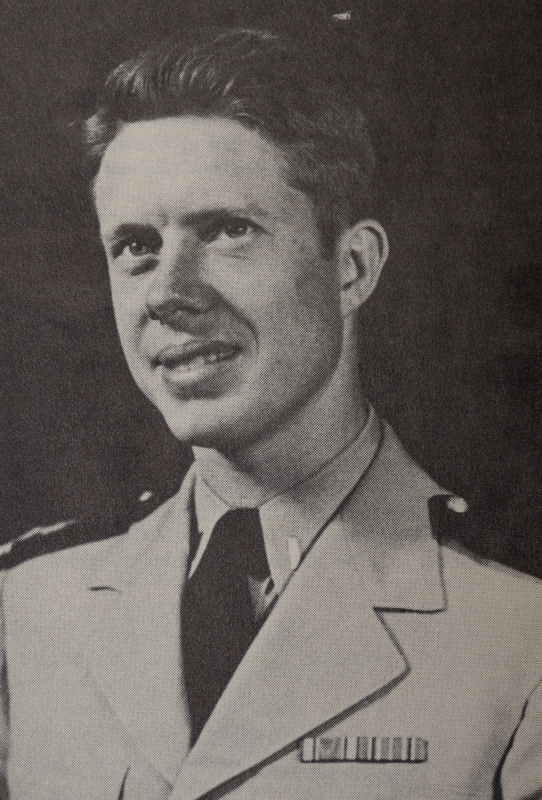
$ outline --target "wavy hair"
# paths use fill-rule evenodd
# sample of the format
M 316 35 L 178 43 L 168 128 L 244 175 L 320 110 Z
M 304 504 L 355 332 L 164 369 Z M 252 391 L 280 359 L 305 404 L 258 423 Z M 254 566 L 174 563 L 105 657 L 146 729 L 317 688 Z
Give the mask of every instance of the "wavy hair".
M 280 150 L 287 165 L 286 179 L 291 186 L 304 192 L 312 201 L 325 249 L 330 253 L 340 231 L 370 213 L 375 159 L 364 116 L 360 110 L 321 76 L 315 59 L 284 37 L 265 31 L 249 29 L 205 30 L 188 46 L 177 40 L 168 40 L 121 64 L 109 76 L 99 97 L 97 110 L 84 124 L 84 144 L 87 161 L 93 177 L 97 174 L 104 151 L 126 123 L 175 116 L 223 117 L 256 131 Z

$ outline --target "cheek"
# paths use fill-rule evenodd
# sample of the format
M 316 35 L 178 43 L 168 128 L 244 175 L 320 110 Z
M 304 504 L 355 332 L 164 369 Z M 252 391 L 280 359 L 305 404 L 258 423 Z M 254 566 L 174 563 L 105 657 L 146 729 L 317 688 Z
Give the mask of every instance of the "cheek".
M 343 336 L 343 327 L 338 292 L 328 272 L 313 264 L 310 268 L 305 265 L 304 269 L 297 273 L 294 280 L 286 286 L 281 286 L 274 303 L 262 311 L 262 322 L 268 345 L 273 354 L 274 369 L 280 371 L 292 368 L 301 380 L 311 380 L 311 375 L 329 372 L 336 364 L 340 356 Z
M 317 339 L 322 350 L 327 347 L 333 354 L 340 349 L 342 338 L 342 321 L 340 305 L 340 283 L 333 263 L 314 257 L 299 261 L 293 288 L 295 299 L 295 303 L 308 328 L 307 332 L 308 338 Z
M 282 239 L 256 263 L 242 295 L 238 297 L 240 304 L 246 308 L 248 318 L 255 320 L 259 338 L 264 337 L 274 348 L 283 351 L 281 358 L 287 360 L 309 347 L 312 354 L 318 349 L 326 362 L 336 358 L 342 344 L 342 320 L 340 308 L 340 285 L 335 264 L 322 258 L 315 243 L 315 237 L 306 237 L 301 233 L 297 236 L 286 236 Z
M 291 252 L 295 254 L 293 260 L 293 288 L 295 296 L 299 304 L 309 309 L 319 310 L 327 308 L 331 315 L 340 305 L 340 285 L 337 267 L 334 261 L 328 260 L 322 256 L 319 235 L 313 231 L 309 235 L 299 231 L 292 236 L 290 246 Z
M 132 327 L 137 324 L 137 320 L 142 318 L 145 308 L 145 303 L 141 292 L 135 284 L 131 285 L 113 276 L 110 276 L 111 298 L 118 328 L 123 330 Z
M 308 264 L 297 274 L 295 282 L 295 296 L 300 305 L 311 311 L 321 313 L 324 318 L 332 318 L 340 315 L 340 291 L 339 282 L 335 280 L 331 270 L 331 265 L 321 262 Z
M 120 339 L 124 347 L 134 343 L 138 339 L 140 330 L 142 329 L 145 310 L 145 304 L 140 292 L 120 281 L 113 278 L 110 283 L 113 308 L 116 323 Z

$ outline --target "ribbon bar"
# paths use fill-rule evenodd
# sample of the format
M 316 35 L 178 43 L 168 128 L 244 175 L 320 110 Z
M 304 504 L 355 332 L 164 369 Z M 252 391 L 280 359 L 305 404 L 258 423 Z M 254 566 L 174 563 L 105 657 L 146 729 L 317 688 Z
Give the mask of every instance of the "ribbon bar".
M 422 763 L 428 761 L 428 741 L 419 737 L 396 737 L 341 736 L 337 737 L 307 737 L 300 742 L 300 759 L 302 763 L 339 762 L 378 763 Z

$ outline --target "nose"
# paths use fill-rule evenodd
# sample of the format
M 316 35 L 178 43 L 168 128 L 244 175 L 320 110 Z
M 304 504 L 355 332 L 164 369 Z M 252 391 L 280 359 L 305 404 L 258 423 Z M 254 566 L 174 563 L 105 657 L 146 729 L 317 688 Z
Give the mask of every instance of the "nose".
M 217 304 L 219 296 L 202 274 L 201 261 L 197 248 L 189 243 L 183 242 L 164 243 L 157 264 L 153 271 L 152 280 L 148 288 L 146 298 L 146 308 L 149 318 L 175 328 L 184 328 L 188 318 L 205 314 Z

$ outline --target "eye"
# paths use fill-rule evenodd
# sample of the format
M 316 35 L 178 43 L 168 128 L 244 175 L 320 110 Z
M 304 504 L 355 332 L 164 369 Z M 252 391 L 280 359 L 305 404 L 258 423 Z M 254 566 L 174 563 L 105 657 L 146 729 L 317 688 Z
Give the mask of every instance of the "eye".
M 152 250 L 148 243 L 145 242 L 138 239 L 134 239 L 125 245 L 125 248 L 132 256 L 138 258 L 150 254 Z
M 243 218 L 231 217 L 233 218 L 220 219 L 205 227 L 200 234 L 202 240 L 208 244 L 218 245 L 224 247 L 229 247 L 236 246 L 251 242 L 255 235 L 260 229 L 258 225 L 251 221 Z
M 234 220 L 223 225 L 223 232 L 227 237 L 232 239 L 241 238 L 250 232 L 254 232 L 255 226 L 247 220 L 238 219 L 240 220 Z
M 111 245 L 111 255 L 114 259 L 141 260 L 158 253 L 163 242 L 160 237 L 151 233 L 144 233 L 142 234 L 133 234 L 120 238 Z

